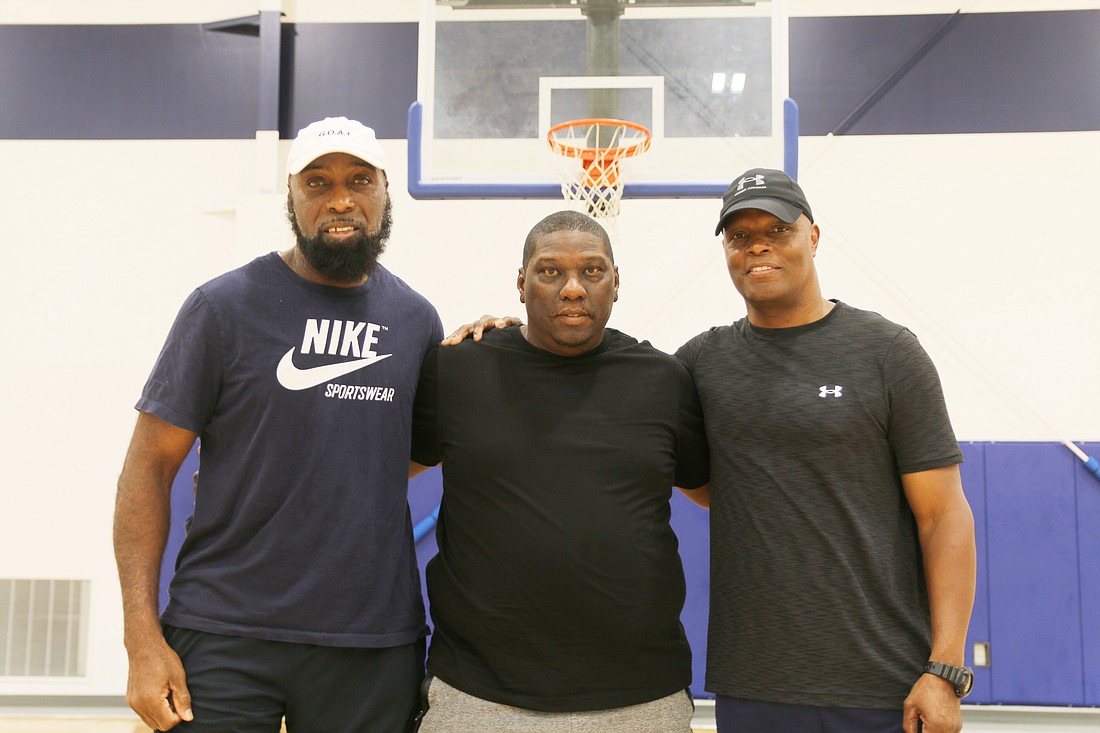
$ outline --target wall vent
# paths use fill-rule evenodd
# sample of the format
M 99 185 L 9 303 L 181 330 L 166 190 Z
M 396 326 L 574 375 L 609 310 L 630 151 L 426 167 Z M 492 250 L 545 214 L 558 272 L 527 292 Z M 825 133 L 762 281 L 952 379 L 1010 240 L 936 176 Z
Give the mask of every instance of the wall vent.
M 0 579 L 0 677 L 25 676 L 74 677 L 85 675 L 86 629 L 90 581 L 59 579 Z

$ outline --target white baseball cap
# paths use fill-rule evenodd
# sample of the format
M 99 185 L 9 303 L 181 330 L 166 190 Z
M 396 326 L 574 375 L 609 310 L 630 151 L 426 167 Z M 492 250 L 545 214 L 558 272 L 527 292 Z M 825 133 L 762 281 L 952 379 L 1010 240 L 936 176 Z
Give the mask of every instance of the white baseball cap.
M 384 152 L 376 137 L 375 131 L 359 122 L 345 117 L 329 117 L 320 121 L 314 122 L 299 131 L 290 148 L 287 167 L 289 175 L 296 175 L 308 165 L 321 156 L 335 152 L 342 152 L 356 157 L 381 170 L 386 168 Z

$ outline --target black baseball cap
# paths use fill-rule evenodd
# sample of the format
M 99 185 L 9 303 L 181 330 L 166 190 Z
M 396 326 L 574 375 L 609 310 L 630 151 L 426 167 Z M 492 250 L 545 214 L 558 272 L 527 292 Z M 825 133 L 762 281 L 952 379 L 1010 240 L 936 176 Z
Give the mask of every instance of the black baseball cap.
M 803 212 L 813 222 L 813 215 L 804 193 L 799 185 L 783 171 L 773 169 L 755 168 L 747 171 L 733 181 L 724 194 L 721 212 L 715 235 L 721 234 L 726 221 L 734 212 L 746 209 L 757 209 L 770 213 L 786 223 L 794 223 Z

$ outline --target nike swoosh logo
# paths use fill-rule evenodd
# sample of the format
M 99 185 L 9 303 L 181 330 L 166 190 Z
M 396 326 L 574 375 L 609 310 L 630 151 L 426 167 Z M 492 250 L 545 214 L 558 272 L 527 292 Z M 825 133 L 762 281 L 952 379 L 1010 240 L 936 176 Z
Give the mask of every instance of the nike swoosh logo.
M 319 366 L 306 369 L 299 369 L 293 363 L 292 357 L 295 349 L 291 348 L 282 358 L 278 365 L 276 375 L 279 382 L 284 388 L 295 391 L 311 388 L 358 370 L 389 357 L 391 354 L 377 356 L 345 362 Z

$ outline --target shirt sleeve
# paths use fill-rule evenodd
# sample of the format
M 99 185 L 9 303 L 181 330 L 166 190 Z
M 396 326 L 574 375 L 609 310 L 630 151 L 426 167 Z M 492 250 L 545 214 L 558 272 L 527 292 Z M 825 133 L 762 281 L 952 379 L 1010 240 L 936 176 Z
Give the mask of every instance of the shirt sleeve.
M 904 328 L 894 340 L 885 357 L 884 372 L 889 412 L 889 438 L 899 473 L 912 473 L 962 463 L 963 456 L 951 425 L 938 373 L 932 361 L 913 333 Z
M 679 419 L 676 450 L 676 469 L 675 486 L 686 489 L 695 489 L 709 482 L 709 452 L 700 402 L 692 378 L 684 368 L 682 377 Z
M 443 325 L 436 309 L 432 306 L 431 311 L 431 316 L 432 320 L 430 341 L 425 354 L 429 353 L 437 348 L 444 337 Z
M 137 410 L 151 413 L 176 426 L 201 434 L 215 409 L 222 384 L 223 349 L 215 309 L 198 288 L 186 300 L 180 310 L 136 405 Z
M 694 369 L 695 363 L 710 331 L 706 331 L 697 335 L 681 346 L 675 353 L 675 357 L 687 368 L 690 373 L 694 373 Z
M 442 459 L 437 427 L 438 397 L 438 347 L 428 352 L 421 367 L 414 403 L 413 414 L 411 460 L 424 466 L 435 466 Z

